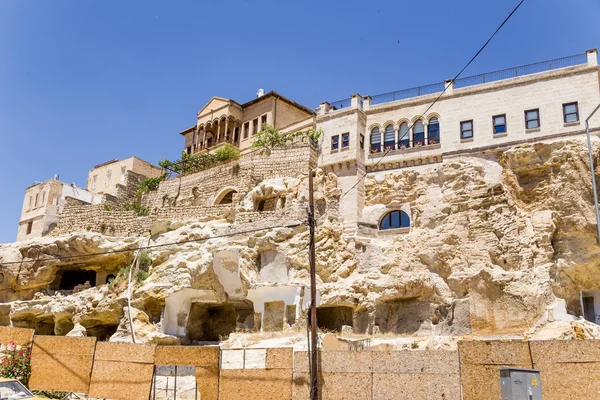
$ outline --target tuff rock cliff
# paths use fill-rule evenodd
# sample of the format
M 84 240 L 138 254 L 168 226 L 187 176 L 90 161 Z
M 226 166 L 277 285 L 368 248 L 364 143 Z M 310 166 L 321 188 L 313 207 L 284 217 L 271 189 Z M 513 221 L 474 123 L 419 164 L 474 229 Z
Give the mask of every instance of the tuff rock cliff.
M 337 203 L 342 191 L 334 174 L 318 173 L 316 179 L 318 213 L 317 264 L 319 299 L 324 331 L 334 329 L 364 337 L 370 335 L 422 337 L 519 334 L 570 338 L 599 336 L 595 325 L 576 320 L 581 314 L 580 291 L 600 289 L 600 248 L 596 243 L 596 228 L 588 156 L 584 141 L 575 139 L 522 145 L 499 151 L 445 160 L 438 164 L 368 174 L 364 182 L 364 206 L 356 235 L 346 236 Z M 279 224 L 276 218 L 238 228 L 224 220 L 178 223 L 167 221 L 156 225 L 151 237 L 111 237 L 88 232 L 0 245 L 2 269 L 0 323 L 33 328 L 41 334 L 92 335 L 115 341 L 130 341 L 126 270 L 138 246 L 154 246 L 146 251 L 152 262 L 145 274 L 135 273 L 131 301 L 133 322 L 138 340 L 163 343 L 194 342 L 194 337 L 179 338 L 165 333 L 163 308 L 170 296 L 191 289 L 210 296 L 210 304 L 232 304 L 230 312 L 236 314 L 234 332 L 257 332 L 278 317 L 265 307 L 261 317 L 249 302 L 248 293 L 264 288 L 298 287 L 300 299 L 296 318 L 287 312 L 280 336 L 301 335 L 304 329 L 306 288 L 308 284 L 308 230 L 301 219 L 308 196 L 306 177 L 262 181 L 240 204 L 248 209 L 255 194 L 287 192 L 287 207 L 296 207 L 296 225 L 234 235 L 230 234 Z M 116 277 L 110 283 L 76 287 L 73 291 L 60 291 L 58 279 L 71 270 L 94 270 L 97 276 Z M 399 208 L 407 211 L 411 218 L 410 232 L 385 232 L 375 229 L 382 211 Z M 227 268 L 233 278 L 226 278 L 214 267 L 217 253 L 233 249 L 238 258 Z M 177 324 L 192 332 L 201 328 L 194 325 L 193 308 L 177 315 Z M 226 332 L 218 320 L 227 310 L 208 315 L 214 332 Z M 284 269 L 265 275 L 263 267 Z M 600 145 L 594 142 L 594 154 L 597 162 Z

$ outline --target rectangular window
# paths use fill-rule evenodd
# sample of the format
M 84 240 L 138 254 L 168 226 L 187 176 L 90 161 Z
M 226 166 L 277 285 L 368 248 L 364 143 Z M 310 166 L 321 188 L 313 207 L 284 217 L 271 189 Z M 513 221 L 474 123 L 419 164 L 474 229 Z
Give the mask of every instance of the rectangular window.
M 55 195 L 53 195 L 52 200 L 52 205 L 56 206 L 58 202 L 58 197 Z
M 265 127 L 263 126 L 267 124 L 267 116 L 266 114 L 261 116 L 261 126 L 263 127 Z
M 575 122 L 579 121 L 578 108 L 578 103 L 576 102 L 572 102 L 574 103 L 569 103 L 563 104 L 563 110 L 564 122 L 566 123 Z
M 122 167 L 121 170 L 121 182 L 124 182 L 125 180 L 126 171 L 126 167 Z
M 92 179 L 92 182 L 91 189 L 94 190 L 96 189 L 97 177 L 97 175 L 94 175 Z
M 363 134 L 360 134 L 360 148 L 363 149 L 364 149 L 364 144 L 365 138 Z
M 246 122 L 244 125 L 243 138 L 246 139 L 248 138 L 249 134 L 249 122 Z
M 187 154 L 191 154 L 191 146 L 189 147 L 187 147 L 186 152 Z
M 105 186 L 107 186 L 111 184 L 112 172 L 113 171 L 108 171 L 106 174 Z
M 28 209 L 29 210 L 31 210 L 32 206 L 32 196 L 29 196 Z
M 339 135 L 333 135 L 331 139 L 331 150 L 334 151 L 338 150 L 339 148 Z
M 497 134 L 506 133 L 506 118 L 505 113 L 501 115 L 493 116 L 493 130 L 494 134 Z
M 255 135 L 258 131 L 258 118 L 257 118 L 253 120 L 253 124 L 252 135 Z
M 346 148 L 349 147 L 349 133 L 343 133 L 342 136 L 342 148 Z
M 27 235 L 31 234 L 32 230 L 33 221 L 29 221 L 27 224 L 27 228 L 26 233 Z
M 525 119 L 526 129 L 530 129 L 539 128 L 540 126 L 539 109 L 532 109 L 534 110 L 529 110 L 525 111 Z
M 461 139 L 466 139 L 473 138 L 473 120 L 468 120 L 470 121 L 464 121 L 460 122 L 461 132 Z
M 42 197 L 40 205 L 41 207 L 45 206 L 45 192 L 42 192 Z
M 38 204 L 38 199 L 39 193 L 38 193 L 35 195 L 34 208 L 37 208 Z

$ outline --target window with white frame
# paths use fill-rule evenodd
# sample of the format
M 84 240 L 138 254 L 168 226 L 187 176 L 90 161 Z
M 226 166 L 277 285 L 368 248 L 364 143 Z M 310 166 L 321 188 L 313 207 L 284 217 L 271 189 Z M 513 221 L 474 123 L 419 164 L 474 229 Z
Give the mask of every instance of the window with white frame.
M 342 134 L 342 148 L 348 148 L 349 146 L 349 133 L 347 132 Z
M 333 152 L 339 150 L 339 135 L 333 135 L 331 138 L 331 151 Z

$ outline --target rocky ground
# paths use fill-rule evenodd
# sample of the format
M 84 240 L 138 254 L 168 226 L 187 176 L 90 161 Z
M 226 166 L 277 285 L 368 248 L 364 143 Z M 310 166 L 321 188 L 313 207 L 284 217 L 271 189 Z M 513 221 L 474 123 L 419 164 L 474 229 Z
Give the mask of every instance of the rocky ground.
M 368 219 L 383 208 L 409 207 L 412 223 L 410 233 L 389 235 L 366 229 L 351 237 L 345 236 L 335 202 L 341 192 L 334 174 L 317 176 L 317 200 L 322 203 L 317 234 L 317 271 L 321 306 L 351 307 L 353 329 L 344 328 L 341 337 L 349 340 L 371 337 L 371 345 L 419 348 L 453 347 L 457 338 L 518 336 L 522 337 L 571 339 L 600 337 L 599 326 L 580 320 L 580 290 L 600 290 L 600 248 L 596 243 L 596 227 L 586 142 L 576 139 L 524 145 L 476 156 L 447 159 L 440 164 L 370 174 L 365 180 L 365 208 L 360 223 L 378 223 Z M 117 238 L 89 232 L 0 245 L 2 269 L 0 323 L 34 328 L 41 334 L 95 335 L 113 341 L 130 341 L 126 274 L 120 272 L 133 261 L 133 250 L 142 245 L 160 245 L 177 242 L 187 243 L 152 248 L 147 252 L 152 262 L 145 275 L 135 279 L 132 295 L 132 314 L 138 342 L 178 343 L 181 339 L 161 333 L 161 312 L 169 295 L 188 288 L 211 291 L 219 303 L 230 301 L 230 296 L 213 267 L 213 254 L 224 249 L 239 248 L 239 273 L 242 297 L 255 287 L 280 285 L 261 281 L 258 260 L 264 250 L 284 254 L 287 271 L 285 286 L 308 286 L 308 234 L 306 224 L 291 228 L 279 228 L 231 237 L 217 237 L 236 228 L 224 220 L 171 224 L 167 222 L 150 237 Z M 231 334 L 223 346 L 304 345 L 305 320 L 299 317 L 294 325 L 281 332 L 238 332 Z M 117 277 L 110 284 L 78 288 L 77 293 L 63 295 L 52 288 L 58 272 L 77 268 L 109 273 Z M 306 179 L 266 180 L 247 196 L 286 189 L 290 205 L 302 211 L 307 199 Z M 594 142 L 596 162 L 600 146 Z M 252 198 L 246 198 L 241 205 L 248 206 Z M 43 261 L 52 256 L 62 260 Z M 87 258 L 67 258 L 89 254 Z

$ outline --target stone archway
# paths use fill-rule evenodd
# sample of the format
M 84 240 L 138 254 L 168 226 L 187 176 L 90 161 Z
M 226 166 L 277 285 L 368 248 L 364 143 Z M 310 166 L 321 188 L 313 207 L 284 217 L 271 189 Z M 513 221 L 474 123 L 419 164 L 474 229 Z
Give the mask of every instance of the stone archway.
M 214 198 L 213 205 L 233 204 L 233 196 L 238 193 L 238 192 L 237 188 L 233 187 L 227 187 L 223 189 L 219 192 L 219 194 Z

